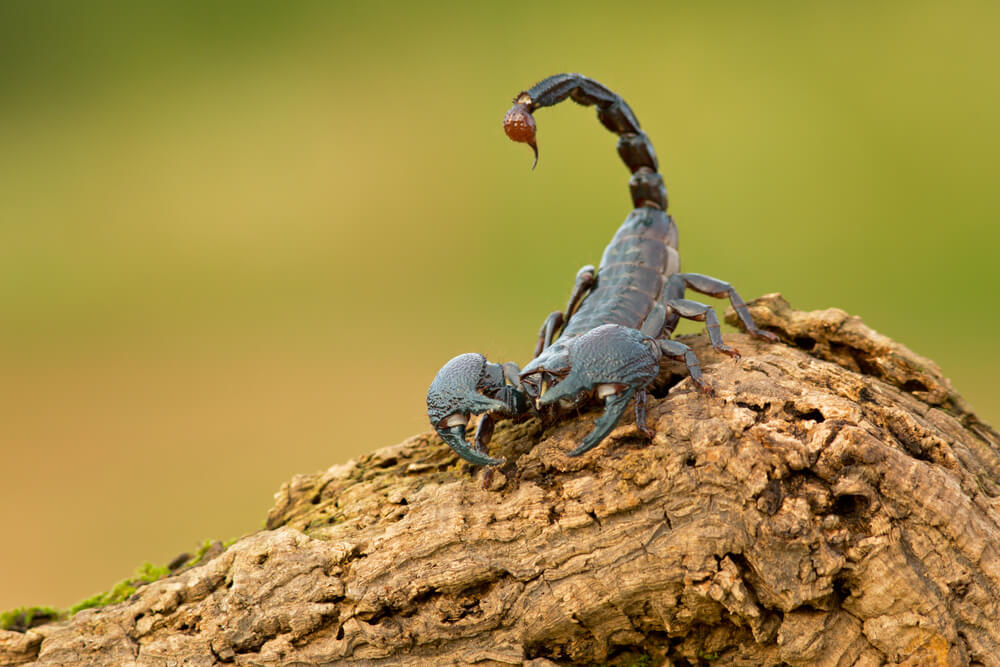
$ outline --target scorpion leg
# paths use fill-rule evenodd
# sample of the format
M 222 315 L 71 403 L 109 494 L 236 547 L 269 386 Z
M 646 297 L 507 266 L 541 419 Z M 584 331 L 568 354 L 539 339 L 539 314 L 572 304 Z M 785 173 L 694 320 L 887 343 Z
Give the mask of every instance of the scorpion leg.
M 691 273 L 679 273 L 671 276 L 668 282 L 681 283 L 685 287 L 697 292 L 718 298 L 728 298 L 731 304 L 748 333 L 757 338 L 771 342 L 779 341 L 778 336 L 771 332 L 765 331 L 756 326 L 743 300 L 733 287 L 727 282 L 701 274 Z
M 712 307 L 702 303 L 685 299 L 673 299 L 665 302 L 666 307 L 681 317 L 697 321 L 704 321 L 711 345 L 718 351 L 724 353 L 735 358 L 740 358 L 740 352 L 722 341 L 720 325 L 717 315 Z
M 490 413 L 485 413 L 481 418 L 477 427 L 474 440 L 476 450 L 486 456 L 488 456 L 488 445 L 492 438 L 495 427 L 495 421 L 493 417 Z
M 596 285 L 595 270 L 593 265 L 586 265 L 578 271 L 565 312 L 554 311 L 547 317 L 540 330 L 538 340 L 534 351 L 533 358 L 538 356 L 542 351 L 550 346 L 561 328 L 569 321 L 582 299 Z
M 563 325 L 565 320 L 562 311 L 553 311 L 544 321 L 539 331 L 537 343 L 533 354 L 533 358 L 538 356 L 542 351 L 550 346 L 557 333 Z
M 579 270 L 576 276 L 573 289 L 566 307 L 565 314 L 565 321 L 569 321 L 585 295 L 596 286 L 596 272 L 593 265 L 585 265 Z
M 655 435 L 655 432 L 647 426 L 646 415 L 647 392 L 643 389 L 636 391 L 634 403 L 636 427 L 651 441 Z
M 701 390 L 705 393 L 713 393 L 713 389 L 703 380 L 701 368 L 700 364 L 696 356 L 690 347 L 678 341 L 667 339 L 662 339 L 657 341 L 660 349 L 664 356 L 677 360 L 681 360 L 685 362 L 689 373 L 692 379 Z

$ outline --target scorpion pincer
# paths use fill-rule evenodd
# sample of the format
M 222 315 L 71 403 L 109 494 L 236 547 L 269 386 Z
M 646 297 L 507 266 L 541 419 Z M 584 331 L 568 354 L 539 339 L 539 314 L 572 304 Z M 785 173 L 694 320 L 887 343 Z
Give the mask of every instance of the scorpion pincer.
M 692 379 L 704 392 L 712 392 L 703 379 L 698 359 L 687 345 L 669 338 L 681 317 L 704 322 L 713 348 L 738 359 L 740 353 L 722 341 L 718 318 L 711 306 L 684 298 L 686 289 L 719 298 L 728 298 L 748 333 L 772 343 L 779 338 L 755 325 L 743 301 L 730 284 L 705 275 L 680 272 L 677 228 L 667 210 L 667 195 L 653 147 L 625 100 L 598 82 L 578 74 L 558 74 L 517 95 L 503 122 L 510 139 L 529 144 L 538 160 L 534 111 L 571 98 L 580 105 L 596 105 L 599 122 L 619 136 L 618 153 L 632 174 L 629 186 L 634 207 L 605 250 L 598 269 L 585 265 L 578 273 L 565 310 L 552 312 L 543 323 L 532 360 L 521 370 L 514 363 L 496 364 L 473 352 L 451 359 L 436 375 L 427 393 L 428 414 L 433 427 L 461 458 L 479 465 L 500 465 L 504 460 L 491 457 L 487 451 L 496 419 L 521 419 L 552 404 L 576 405 L 592 395 L 604 400 L 604 413 L 594 422 L 594 428 L 569 455 L 578 456 L 596 446 L 610 433 L 634 398 L 636 426 L 651 438 L 645 417 L 646 389 L 656 378 L 662 356 L 684 361 Z M 472 447 L 465 438 L 470 414 L 482 414 Z

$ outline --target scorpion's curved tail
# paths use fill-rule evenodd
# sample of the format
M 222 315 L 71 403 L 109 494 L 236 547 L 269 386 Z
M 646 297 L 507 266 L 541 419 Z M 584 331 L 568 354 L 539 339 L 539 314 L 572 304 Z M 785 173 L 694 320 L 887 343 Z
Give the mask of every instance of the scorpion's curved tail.
M 585 106 L 596 105 L 598 118 L 605 127 L 619 136 L 618 153 L 632 173 L 629 186 L 635 208 L 651 203 L 665 211 L 667 207 L 667 195 L 662 177 L 658 172 L 658 161 L 652 145 L 643 131 L 631 109 L 621 97 L 598 82 L 579 74 L 568 73 L 550 76 L 515 97 L 513 106 L 507 113 L 504 120 L 505 131 L 512 140 L 530 144 L 535 153 L 535 164 L 537 164 L 538 152 L 535 137 L 536 128 L 532 113 L 536 109 L 554 105 L 570 97 L 577 103 Z

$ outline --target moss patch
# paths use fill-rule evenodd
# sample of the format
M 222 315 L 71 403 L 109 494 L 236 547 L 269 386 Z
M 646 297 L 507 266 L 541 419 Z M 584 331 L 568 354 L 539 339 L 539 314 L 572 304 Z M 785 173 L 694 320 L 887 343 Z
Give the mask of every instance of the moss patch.
M 204 542 L 195 553 L 195 554 L 185 559 L 178 557 L 172 564 L 177 564 L 177 567 L 172 569 L 179 570 L 186 569 L 194 566 L 200 563 L 207 552 L 211 549 L 214 542 L 211 540 L 205 540 Z M 183 556 L 187 554 L 182 554 Z
M 138 568 L 135 576 L 117 583 L 110 591 L 98 594 L 84 600 L 70 607 L 67 614 L 71 616 L 85 609 L 104 606 L 124 601 L 133 595 L 140 586 L 155 581 L 168 575 L 170 571 L 167 566 L 157 566 L 147 562 Z
M 133 576 L 117 583 L 108 591 L 96 594 L 71 606 L 66 611 L 43 606 L 21 607 L 0 613 L 0 629 L 24 632 L 31 628 L 71 617 L 82 610 L 110 605 L 127 600 L 142 586 L 195 566 L 207 557 L 211 558 L 223 551 L 236 541 L 235 538 L 224 543 L 216 541 L 208 540 L 193 554 L 182 554 L 168 565 L 156 565 L 146 562 L 138 568 Z
M 36 606 L 37 607 L 23 607 L 0 613 L 0 629 L 23 632 L 32 627 L 59 620 L 65 617 L 66 613 L 53 608 Z

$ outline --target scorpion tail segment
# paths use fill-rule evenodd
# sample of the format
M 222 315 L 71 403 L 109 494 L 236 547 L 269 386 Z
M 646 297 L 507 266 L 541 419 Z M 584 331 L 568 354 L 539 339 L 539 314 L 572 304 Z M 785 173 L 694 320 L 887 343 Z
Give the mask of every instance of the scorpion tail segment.
M 615 427 L 624 413 L 630 400 L 635 393 L 635 388 L 630 388 L 621 393 L 609 395 L 605 400 L 605 412 L 594 423 L 594 428 L 583 440 L 579 446 L 570 452 L 569 456 L 578 456 L 588 451 L 600 443 Z
M 634 206 L 638 207 L 647 203 L 654 204 L 662 210 L 667 209 L 667 197 L 662 177 L 658 173 L 658 161 L 653 147 L 630 107 L 620 96 L 601 84 L 580 74 L 568 73 L 548 77 L 515 98 L 514 105 L 505 118 L 505 128 L 512 139 L 530 144 L 535 151 L 537 164 L 537 147 L 534 142 L 535 128 L 533 118 L 530 123 L 530 139 L 516 138 L 513 130 L 519 135 L 528 136 L 528 130 L 520 128 L 536 109 L 554 105 L 568 98 L 584 106 L 596 105 L 598 119 L 605 128 L 619 136 L 618 153 L 633 175 L 629 184 Z
M 564 73 L 550 76 L 537 83 L 527 91 L 518 96 L 517 101 L 521 101 L 527 98 L 533 109 L 555 105 L 571 96 L 578 103 L 585 106 L 596 105 L 602 108 L 609 107 L 621 98 L 602 84 L 578 73 Z
M 504 130 L 508 137 L 515 142 L 527 143 L 532 149 L 534 154 L 533 170 L 538 163 L 538 150 L 536 140 L 536 124 L 531 112 L 530 102 L 519 102 L 524 97 L 524 93 L 516 99 L 514 104 L 504 117 Z
M 504 464 L 505 459 L 496 459 L 472 447 L 465 439 L 466 427 L 465 423 L 449 427 L 435 429 L 445 443 L 463 459 L 476 465 L 485 466 L 495 466 Z

